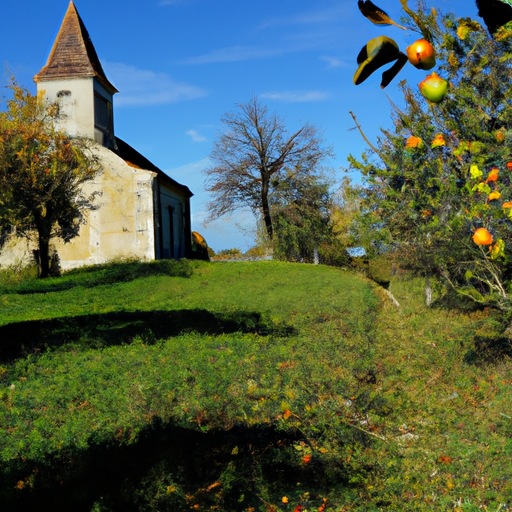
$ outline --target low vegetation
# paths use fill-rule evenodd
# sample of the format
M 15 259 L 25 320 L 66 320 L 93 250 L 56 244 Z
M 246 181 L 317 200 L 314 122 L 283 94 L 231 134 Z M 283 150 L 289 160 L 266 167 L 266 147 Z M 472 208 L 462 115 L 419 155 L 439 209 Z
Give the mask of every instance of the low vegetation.
M 424 306 L 423 282 L 391 275 L 389 289 L 401 305 L 397 309 L 383 288 L 361 275 L 330 267 L 273 262 L 179 262 L 146 264 L 131 262 L 69 272 L 60 278 L 41 280 L 4 273 L 0 284 L 0 499 L 6 510 L 69 511 L 289 511 L 504 510 L 512 506 L 512 485 L 509 480 L 512 440 L 510 341 L 501 334 L 507 322 L 503 315 L 490 309 L 452 309 L 449 296 L 436 297 L 432 308 Z

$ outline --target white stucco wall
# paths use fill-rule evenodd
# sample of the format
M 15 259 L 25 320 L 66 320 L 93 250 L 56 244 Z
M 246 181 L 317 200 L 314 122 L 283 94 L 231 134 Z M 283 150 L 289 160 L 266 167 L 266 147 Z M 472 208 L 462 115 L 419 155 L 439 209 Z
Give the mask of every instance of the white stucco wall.
M 92 78 L 78 78 L 74 79 L 45 81 L 37 83 L 37 90 L 39 95 L 43 95 L 52 103 L 58 101 L 61 106 L 61 111 L 64 116 L 58 128 L 73 136 L 83 136 L 95 140 L 94 117 L 94 86 Z
M 117 257 L 133 257 L 143 260 L 151 260 L 155 258 L 155 236 L 153 205 L 153 182 L 157 173 L 132 167 L 111 151 L 99 145 L 95 145 L 95 150 L 104 169 L 103 173 L 93 182 L 87 184 L 86 192 L 100 191 L 101 195 L 94 200 L 99 208 L 88 213 L 88 223 L 81 227 L 79 236 L 67 244 L 55 243 L 61 261 L 62 269 L 68 269 L 84 265 L 101 263 Z
M 33 255 L 32 250 L 36 249 L 36 245 L 35 241 L 30 241 L 23 239 L 19 239 L 10 237 L 0 251 L 0 267 L 24 267 L 31 263 L 35 262 Z

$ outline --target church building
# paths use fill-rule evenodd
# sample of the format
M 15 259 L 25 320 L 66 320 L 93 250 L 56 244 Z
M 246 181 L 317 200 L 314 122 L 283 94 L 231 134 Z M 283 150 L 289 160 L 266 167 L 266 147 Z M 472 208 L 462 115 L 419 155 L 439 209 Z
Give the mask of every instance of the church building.
M 118 91 L 107 78 L 85 26 L 71 0 L 46 64 L 34 78 L 37 85 L 37 93 L 50 101 L 59 103 L 63 115 L 59 128 L 71 136 L 84 136 L 94 141 L 93 150 L 104 170 L 85 188 L 90 192 L 100 192 L 95 201 L 97 208 L 87 213 L 87 223 L 81 227 L 79 235 L 66 244 L 58 240 L 51 240 L 63 270 L 81 266 L 101 263 L 117 258 L 134 258 L 145 260 L 188 257 L 191 253 L 190 197 L 194 194 L 187 187 L 175 181 L 128 144 L 115 136 L 113 97 Z M 31 257 L 35 247 L 23 240 L 13 239 L 4 246 L 0 253 L 0 265 L 16 264 Z

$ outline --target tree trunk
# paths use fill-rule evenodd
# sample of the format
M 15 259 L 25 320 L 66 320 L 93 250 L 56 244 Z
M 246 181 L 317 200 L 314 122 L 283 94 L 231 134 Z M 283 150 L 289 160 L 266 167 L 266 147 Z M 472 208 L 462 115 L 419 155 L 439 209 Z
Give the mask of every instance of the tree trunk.
M 39 278 L 45 278 L 49 276 L 50 267 L 49 264 L 49 237 L 39 234 Z
M 426 280 L 425 289 L 425 293 L 426 303 L 427 307 L 430 307 L 432 303 L 432 289 L 429 277 L 427 277 Z
M 273 229 L 268 200 L 268 179 L 262 176 L 262 185 L 261 196 L 262 210 L 263 218 L 269 239 L 271 242 L 273 239 Z

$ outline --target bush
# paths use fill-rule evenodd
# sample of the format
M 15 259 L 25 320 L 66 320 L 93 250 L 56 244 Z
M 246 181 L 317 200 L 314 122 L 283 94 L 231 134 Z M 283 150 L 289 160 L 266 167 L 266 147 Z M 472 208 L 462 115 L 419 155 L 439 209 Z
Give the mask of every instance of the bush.
M 238 259 L 243 257 L 243 254 L 240 248 L 232 248 L 230 249 L 225 249 L 218 252 L 211 258 L 215 260 L 232 259 Z
M 331 266 L 341 267 L 345 267 L 349 265 L 350 258 L 347 252 L 346 247 L 343 246 L 335 240 L 333 240 L 332 243 L 322 243 L 318 248 L 318 252 L 320 263 Z
M 5 267 L 0 270 L 0 286 L 10 286 L 15 285 L 23 281 L 37 278 L 38 271 L 35 265 L 30 266 L 26 266 L 21 264 L 16 264 Z

